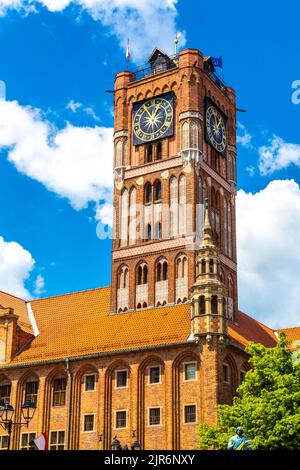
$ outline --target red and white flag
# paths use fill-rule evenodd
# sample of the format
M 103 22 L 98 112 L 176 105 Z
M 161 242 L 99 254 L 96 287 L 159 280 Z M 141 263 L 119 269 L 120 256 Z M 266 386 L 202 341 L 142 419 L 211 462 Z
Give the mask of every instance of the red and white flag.
M 48 442 L 47 435 L 46 433 L 42 433 L 42 434 L 33 440 L 34 443 L 38 451 L 39 450 L 48 450 Z
M 130 49 L 129 44 L 129 40 L 128 38 L 126 52 L 126 58 L 128 62 L 130 59 Z

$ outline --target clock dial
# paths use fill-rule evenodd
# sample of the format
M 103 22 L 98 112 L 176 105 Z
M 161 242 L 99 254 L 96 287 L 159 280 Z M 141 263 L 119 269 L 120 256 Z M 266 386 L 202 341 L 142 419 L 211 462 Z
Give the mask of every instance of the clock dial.
M 206 114 L 206 130 L 209 141 L 214 148 L 220 153 L 224 154 L 226 150 L 226 125 L 225 120 L 222 114 L 218 110 L 215 106 L 211 105 L 207 107 Z
M 141 103 L 134 113 L 133 120 L 133 124 L 134 144 L 143 143 L 171 135 L 172 135 L 173 120 L 173 108 L 171 99 L 166 97 L 157 97 Z

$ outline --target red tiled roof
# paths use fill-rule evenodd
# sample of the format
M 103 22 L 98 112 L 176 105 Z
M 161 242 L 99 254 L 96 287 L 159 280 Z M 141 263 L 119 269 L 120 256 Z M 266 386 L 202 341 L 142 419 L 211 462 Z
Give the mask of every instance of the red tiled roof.
M 276 330 L 279 335 L 282 331 L 283 332 L 286 334 L 287 340 L 291 342 L 291 349 L 293 350 L 297 350 L 300 345 L 300 327 L 293 327 L 289 328 Z
M 56 360 L 101 353 L 108 353 L 161 345 L 186 342 L 190 334 L 190 304 L 183 304 L 142 310 L 120 314 L 109 315 L 110 299 L 110 287 L 104 287 L 85 291 L 67 294 L 35 300 L 30 302 L 40 334 L 32 341 L 30 345 L 13 360 L 11 365 L 25 364 Z M 244 349 L 250 341 L 259 342 L 268 347 L 276 345 L 277 340 L 274 331 L 242 312 L 239 312 L 238 325 L 229 325 L 229 335 L 233 342 Z M 0 292 L 0 303 L 7 307 L 15 307 L 15 313 L 19 315 L 24 325 L 30 325 L 27 314 L 25 301 Z M 290 329 L 297 330 L 297 338 L 300 339 L 300 328 Z
M 250 341 L 252 341 L 260 343 L 267 347 L 272 347 L 276 345 L 277 341 L 274 331 L 243 312 L 239 312 L 238 319 L 238 325 L 229 325 L 229 334 L 232 339 L 237 342 L 244 347 L 248 345 Z

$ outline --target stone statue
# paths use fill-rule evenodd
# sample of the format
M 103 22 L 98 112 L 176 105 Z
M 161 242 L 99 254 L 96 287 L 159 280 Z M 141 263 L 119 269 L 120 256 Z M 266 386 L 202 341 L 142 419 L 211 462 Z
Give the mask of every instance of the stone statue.
M 244 436 L 242 426 L 241 428 L 240 426 L 236 428 L 236 435 L 233 436 L 229 439 L 227 447 L 228 450 L 252 450 L 252 442 L 248 437 Z

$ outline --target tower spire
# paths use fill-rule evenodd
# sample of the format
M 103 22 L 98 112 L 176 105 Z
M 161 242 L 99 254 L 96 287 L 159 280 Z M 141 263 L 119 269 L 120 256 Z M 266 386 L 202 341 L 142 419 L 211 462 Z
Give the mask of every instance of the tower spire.
M 203 236 L 203 240 L 202 245 L 206 245 L 204 246 L 210 245 L 214 245 L 213 241 L 212 230 L 209 217 L 208 204 L 208 199 L 205 199 L 205 216 L 204 223 Z

